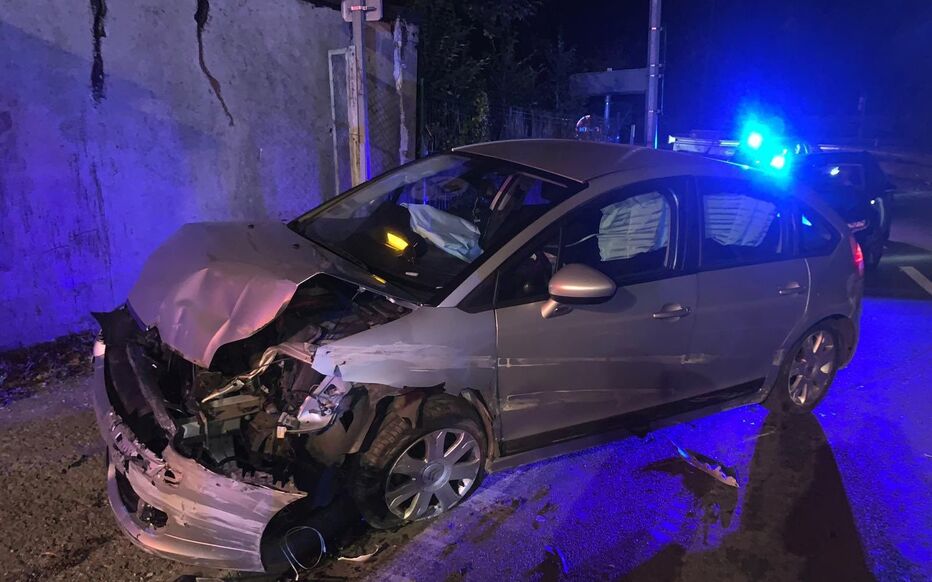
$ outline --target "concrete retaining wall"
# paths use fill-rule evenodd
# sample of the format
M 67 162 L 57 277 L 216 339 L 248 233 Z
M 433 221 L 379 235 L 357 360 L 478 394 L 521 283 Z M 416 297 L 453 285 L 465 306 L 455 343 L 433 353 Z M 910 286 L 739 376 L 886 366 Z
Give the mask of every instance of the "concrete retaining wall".
M 0 349 L 26 345 L 92 327 L 89 311 L 111 309 L 124 299 L 147 254 L 181 224 L 201 220 L 290 218 L 318 204 L 335 191 L 327 51 L 351 44 L 350 29 L 336 10 L 300 0 L 193 0 L 166 2 L 159 0 L 5 0 L 0 6 Z M 382 121 L 383 143 L 410 144 L 410 153 L 400 147 L 372 156 L 376 173 L 413 154 L 415 37 L 407 26 L 393 37 L 392 22 L 369 25 L 371 99 L 389 121 Z M 391 113 L 403 103 L 407 115 L 403 128 Z

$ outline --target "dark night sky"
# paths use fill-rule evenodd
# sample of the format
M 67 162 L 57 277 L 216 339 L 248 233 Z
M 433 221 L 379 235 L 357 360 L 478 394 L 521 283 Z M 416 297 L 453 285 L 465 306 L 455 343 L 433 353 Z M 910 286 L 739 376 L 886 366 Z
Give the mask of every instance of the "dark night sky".
M 866 96 L 868 114 L 907 116 L 914 123 L 932 123 L 932 0 L 794 0 L 763 2 L 748 0 L 664 0 L 663 25 L 667 33 L 665 107 L 667 129 L 683 130 L 698 127 L 726 129 L 735 122 L 739 110 L 752 104 L 805 126 L 805 120 L 832 115 L 856 115 L 859 95 Z M 618 0 L 612 2 L 545 0 L 538 17 L 541 33 L 549 35 L 561 29 L 568 43 L 575 46 L 586 67 L 594 69 L 645 66 L 648 0 Z

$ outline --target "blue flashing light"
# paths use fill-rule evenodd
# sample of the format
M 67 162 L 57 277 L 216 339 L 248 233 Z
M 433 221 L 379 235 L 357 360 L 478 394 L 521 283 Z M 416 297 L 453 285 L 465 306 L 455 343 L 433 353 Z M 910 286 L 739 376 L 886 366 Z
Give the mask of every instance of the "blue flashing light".
M 801 221 L 803 225 L 809 227 L 813 226 L 810 220 L 804 215 L 801 216 Z
M 773 157 L 770 162 L 770 166 L 775 169 L 779 170 L 783 169 L 786 163 L 786 159 L 784 155 L 780 154 Z
M 828 173 L 832 176 L 837 176 L 840 172 L 840 168 L 836 166 L 837 167 L 832 167 Z
M 752 149 L 759 149 L 763 142 L 763 138 L 762 134 L 756 131 L 752 131 L 748 136 L 746 141 L 748 146 Z

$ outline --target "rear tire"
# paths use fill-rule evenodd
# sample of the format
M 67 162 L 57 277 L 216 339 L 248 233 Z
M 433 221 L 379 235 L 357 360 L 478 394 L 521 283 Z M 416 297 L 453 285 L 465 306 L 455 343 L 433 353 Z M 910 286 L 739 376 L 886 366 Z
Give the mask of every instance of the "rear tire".
M 477 413 L 468 403 L 448 394 L 429 397 L 423 404 L 421 426 L 415 429 L 406 418 L 390 413 L 385 419 L 369 449 L 354 459 L 351 471 L 349 489 L 360 511 L 369 524 L 378 529 L 393 528 L 409 522 L 435 517 L 461 503 L 479 487 L 485 474 L 484 467 L 488 442 Z
M 828 322 L 823 322 L 810 329 L 790 350 L 782 365 L 776 381 L 764 403 L 766 407 L 777 413 L 801 414 L 811 412 L 819 402 L 823 399 L 834 379 L 842 359 L 843 348 L 839 332 Z

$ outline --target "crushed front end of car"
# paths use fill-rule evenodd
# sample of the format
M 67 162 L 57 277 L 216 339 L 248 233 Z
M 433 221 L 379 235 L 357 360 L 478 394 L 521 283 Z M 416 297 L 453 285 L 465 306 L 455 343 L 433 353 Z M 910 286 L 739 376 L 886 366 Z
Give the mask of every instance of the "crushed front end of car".
M 111 312 L 94 314 L 102 327 L 95 349 L 95 410 L 108 455 L 107 482 L 108 498 L 121 528 L 138 546 L 159 556 L 199 566 L 260 572 L 309 567 L 319 559 L 325 545 L 321 527 L 309 527 L 306 519 L 316 511 L 340 506 L 344 459 L 361 447 L 376 414 L 375 403 L 381 387 L 344 382 L 336 368 L 327 376 L 312 367 L 316 351 L 330 343 L 402 317 L 416 307 L 365 288 L 355 280 L 369 275 L 341 267 L 311 248 L 300 260 L 268 259 L 295 249 L 284 226 L 196 225 L 182 229 L 149 259 L 127 304 Z

